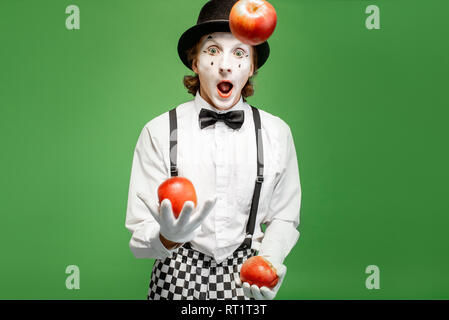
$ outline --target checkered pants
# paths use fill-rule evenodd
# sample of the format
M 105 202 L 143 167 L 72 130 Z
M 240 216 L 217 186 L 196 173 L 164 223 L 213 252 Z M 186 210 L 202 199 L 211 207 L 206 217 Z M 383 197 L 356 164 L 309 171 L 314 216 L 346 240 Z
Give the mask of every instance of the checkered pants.
M 234 279 L 239 276 L 241 267 L 243 263 L 248 258 L 255 255 L 256 251 L 251 249 L 237 250 L 231 256 L 218 265 L 214 258 L 189 248 L 180 247 L 177 252 L 174 253 L 172 258 L 167 258 L 164 260 L 156 260 L 153 267 L 147 300 L 197 300 L 216 299 L 249 300 L 244 295 L 242 288 L 236 287 Z

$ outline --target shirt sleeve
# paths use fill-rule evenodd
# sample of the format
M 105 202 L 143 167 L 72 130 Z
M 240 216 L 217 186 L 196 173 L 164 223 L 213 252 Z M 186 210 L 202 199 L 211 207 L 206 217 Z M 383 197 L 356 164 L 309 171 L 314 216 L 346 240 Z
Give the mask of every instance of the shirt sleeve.
M 281 263 L 291 250 L 298 240 L 300 234 L 297 229 L 299 225 L 300 219 L 301 191 L 298 164 L 296 151 L 291 131 L 288 125 L 284 123 L 285 133 L 281 139 L 280 156 L 280 161 L 281 169 L 280 174 L 275 184 L 273 194 L 269 206 L 268 218 L 265 222 L 267 226 L 264 235 L 259 252 L 260 255 L 270 256 L 273 261 Z
M 148 124 L 142 130 L 137 142 L 134 153 L 132 165 L 125 225 L 132 235 L 129 245 L 132 252 L 136 258 L 156 258 L 163 259 L 167 257 L 171 257 L 174 250 L 169 250 L 164 247 L 159 238 L 159 225 L 152 216 L 143 202 L 137 197 L 137 193 L 145 194 L 152 203 L 158 203 L 157 190 L 159 186 L 168 176 L 168 170 L 165 165 L 163 159 L 163 154 L 156 141 L 152 136 Z

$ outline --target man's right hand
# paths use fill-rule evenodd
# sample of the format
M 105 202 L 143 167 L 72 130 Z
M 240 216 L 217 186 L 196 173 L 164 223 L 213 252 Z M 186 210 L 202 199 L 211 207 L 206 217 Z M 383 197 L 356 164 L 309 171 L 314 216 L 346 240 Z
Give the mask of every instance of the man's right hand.
M 169 199 L 164 199 L 159 207 L 155 204 L 148 201 L 146 197 L 138 193 L 137 195 L 147 207 L 154 218 L 160 224 L 160 234 L 167 240 L 177 243 L 184 243 L 190 241 L 195 238 L 196 234 L 199 230 L 198 228 L 213 208 L 217 199 L 209 200 L 205 201 L 204 205 L 200 210 L 196 210 L 192 201 L 185 202 L 182 210 L 178 218 L 174 216 L 171 203 Z

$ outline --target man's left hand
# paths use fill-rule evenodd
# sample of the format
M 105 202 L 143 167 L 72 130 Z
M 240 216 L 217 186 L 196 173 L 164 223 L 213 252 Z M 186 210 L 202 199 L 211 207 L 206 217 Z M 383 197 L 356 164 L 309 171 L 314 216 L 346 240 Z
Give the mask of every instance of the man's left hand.
M 247 298 L 253 298 L 257 300 L 270 300 L 274 299 L 283 281 L 287 269 L 285 265 L 281 264 L 271 263 L 276 270 L 277 275 L 279 279 L 275 287 L 271 289 L 264 286 L 260 288 L 258 286 L 254 285 L 251 286 L 248 282 L 241 282 L 240 277 L 235 279 L 236 285 L 243 288 L 244 293 Z

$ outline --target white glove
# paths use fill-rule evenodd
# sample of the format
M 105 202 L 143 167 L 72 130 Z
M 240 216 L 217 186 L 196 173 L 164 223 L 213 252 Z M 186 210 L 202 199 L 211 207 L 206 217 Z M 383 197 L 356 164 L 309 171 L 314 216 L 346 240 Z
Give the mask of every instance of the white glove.
M 253 298 L 257 300 L 270 300 L 274 299 L 283 281 L 287 269 L 285 265 L 278 263 L 272 263 L 265 255 L 264 258 L 270 262 L 276 270 L 277 275 L 279 279 L 275 287 L 271 289 L 264 286 L 260 288 L 256 285 L 251 285 L 247 282 L 241 282 L 240 277 L 236 277 L 235 282 L 238 287 L 242 287 L 245 296 L 249 298 Z
M 274 219 L 266 228 L 264 237 L 261 244 L 260 249 L 258 254 L 264 258 L 273 265 L 279 278 L 278 282 L 274 288 L 270 289 L 266 287 L 259 288 L 255 285 L 251 286 L 247 283 L 241 283 L 240 279 L 237 279 L 236 283 L 243 288 L 245 296 L 259 300 L 263 300 L 274 299 L 282 283 L 286 273 L 287 268 L 283 263 L 283 262 L 291 247 L 286 247 L 286 243 L 294 243 L 298 240 L 299 234 L 296 229 L 292 226 L 291 222 Z
M 198 227 L 199 227 L 215 205 L 217 199 L 210 200 L 206 200 L 201 210 L 195 210 L 193 201 L 186 201 L 180 214 L 177 219 L 174 216 L 171 203 L 169 199 L 164 199 L 159 208 L 153 203 L 147 200 L 147 198 L 140 194 L 136 194 L 145 204 L 154 218 L 160 224 L 160 234 L 165 238 L 170 241 L 178 243 L 183 243 L 188 242 L 195 238 L 196 234 L 199 230 Z

